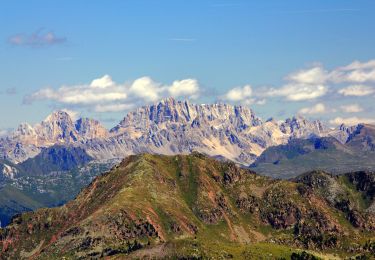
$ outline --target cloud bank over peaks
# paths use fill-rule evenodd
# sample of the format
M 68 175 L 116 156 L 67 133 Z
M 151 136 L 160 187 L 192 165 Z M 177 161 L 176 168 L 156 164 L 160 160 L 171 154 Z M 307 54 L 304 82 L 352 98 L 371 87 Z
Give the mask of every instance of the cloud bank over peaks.
M 270 88 L 264 92 L 264 95 L 270 97 L 279 96 L 283 97 L 287 100 L 296 101 L 310 100 L 322 97 L 338 88 L 337 93 L 346 96 L 367 96 L 375 93 L 375 88 L 370 84 L 375 84 L 375 60 L 371 60 L 367 62 L 363 62 L 355 61 L 348 65 L 334 69 L 330 71 L 323 68 L 322 64 L 315 65 L 310 68 L 294 72 L 288 75 L 285 79 L 288 83 L 278 88 Z
M 262 105 L 266 104 L 266 99 L 254 96 L 253 94 L 253 90 L 251 86 L 252 85 L 246 85 L 242 87 L 236 87 L 229 90 L 228 92 L 221 96 L 221 99 L 225 100 L 230 102 L 243 104 L 246 105 L 251 105 L 253 104 Z
M 54 101 L 62 104 L 79 106 L 83 106 L 91 109 L 97 112 L 116 112 L 126 110 L 132 108 L 135 104 L 142 103 L 152 102 L 168 96 L 189 98 L 193 99 L 198 97 L 200 93 L 200 88 L 197 80 L 191 79 L 176 80 L 171 85 L 167 85 L 156 82 L 149 77 L 142 77 L 137 79 L 130 83 L 119 84 L 113 81 L 109 75 L 104 75 L 103 77 L 92 80 L 90 84 L 86 84 L 67 86 L 64 85 L 56 89 L 50 87 L 41 89 L 24 98 L 24 103 L 31 103 L 36 101 L 45 100 Z
M 322 103 L 318 103 L 311 107 L 306 107 L 299 110 L 299 114 L 311 115 L 316 114 L 320 114 L 328 112 L 326 106 Z
M 351 126 L 362 123 L 365 124 L 375 124 L 375 119 L 373 118 L 369 118 L 353 117 L 349 117 L 345 118 L 341 117 L 337 117 L 329 121 L 329 123 L 336 126 L 339 125 L 344 124 L 350 126 Z
M 358 113 L 364 111 L 364 110 L 360 105 L 356 104 L 348 104 L 350 105 L 346 105 L 340 106 L 341 110 L 346 113 Z

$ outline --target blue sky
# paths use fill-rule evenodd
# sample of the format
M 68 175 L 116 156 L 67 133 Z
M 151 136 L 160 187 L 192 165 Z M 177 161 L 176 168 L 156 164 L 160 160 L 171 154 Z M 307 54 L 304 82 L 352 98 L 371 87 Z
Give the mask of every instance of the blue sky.
M 374 122 L 375 42 L 375 2 L 370 0 L 332 0 L 300 1 L 260 0 L 256 1 L 240 0 L 213 0 L 185 1 L 181 0 L 65 1 L 13 1 L 2 0 L 0 11 L 0 105 L 1 111 L 0 130 L 14 128 L 21 122 L 37 123 L 53 110 L 65 108 L 102 121 L 108 127 L 113 126 L 131 109 L 137 106 L 150 103 L 167 96 L 175 96 L 178 100 L 187 98 L 197 103 L 220 101 L 251 106 L 263 119 L 272 116 L 281 119 L 298 113 L 313 118 L 320 118 L 334 125 L 341 121 L 349 123 L 356 121 Z M 102 78 L 95 86 L 91 81 Z

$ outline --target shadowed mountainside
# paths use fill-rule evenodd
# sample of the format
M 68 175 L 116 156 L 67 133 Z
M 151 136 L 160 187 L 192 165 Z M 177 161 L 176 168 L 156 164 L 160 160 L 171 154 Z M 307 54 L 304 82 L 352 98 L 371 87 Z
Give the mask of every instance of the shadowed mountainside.
M 363 124 L 354 128 L 343 143 L 332 137 L 318 137 L 306 139 L 296 139 L 290 140 L 287 144 L 270 147 L 263 152 L 250 167 L 258 173 L 277 178 L 289 178 L 294 177 L 306 172 L 318 169 L 330 172 L 336 174 L 340 174 L 351 171 L 366 170 L 375 171 L 375 126 Z
M 5 160 L 0 160 L 0 172 L 4 173 L 0 176 L 0 220 L 2 226 L 7 225 L 12 217 L 18 213 L 37 209 L 43 207 L 52 207 L 61 205 L 72 199 L 79 193 L 81 189 L 89 184 L 95 176 L 108 169 L 112 166 L 114 162 L 96 162 L 82 149 L 78 147 L 64 146 L 55 145 L 48 148 L 44 148 L 38 155 L 19 164 L 15 164 Z

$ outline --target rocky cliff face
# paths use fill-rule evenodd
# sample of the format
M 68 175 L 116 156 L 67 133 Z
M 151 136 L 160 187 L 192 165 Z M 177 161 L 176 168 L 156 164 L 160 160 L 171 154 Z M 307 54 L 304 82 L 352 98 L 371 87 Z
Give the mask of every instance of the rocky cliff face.
M 308 137 L 312 135 L 319 136 L 327 134 L 326 128 L 318 121 L 310 122 L 302 118 L 291 118 L 282 123 L 274 121 L 264 121 L 257 117 L 251 109 L 241 106 L 233 106 L 226 104 L 218 104 L 202 105 L 192 104 L 187 101 L 182 102 L 169 98 L 150 106 L 146 106 L 129 113 L 117 126 L 110 130 L 110 138 L 86 142 L 86 148 L 91 155 L 96 158 L 121 157 L 125 155 L 144 152 L 163 154 L 189 153 L 193 151 L 198 151 L 216 157 L 220 157 L 244 164 L 249 164 L 265 149 L 270 146 L 285 143 L 291 138 L 299 138 Z
M 60 111 L 55 112 L 49 116 L 42 122 L 34 126 L 22 124 L 8 137 L 0 140 L 0 153 L 2 157 L 17 163 L 21 162 L 40 153 L 41 149 L 56 144 L 62 145 L 66 144 L 79 146 L 87 151 L 95 159 L 105 159 L 122 158 L 127 155 L 145 152 L 150 153 L 167 154 L 190 153 L 195 150 L 216 157 L 225 158 L 243 164 L 248 165 L 268 147 L 287 143 L 290 139 L 326 136 L 331 132 L 319 121 L 309 121 L 301 117 L 294 117 L 283 122 L 272 120 L 264 121 L 256 116 L 252 110 L 246 107 L 223 104 L 192 104 L 187 101 L 176 101 L 170 97 L 150 106 L 145 106 L 127 114 L 123 120 L 108 132 L 97 120 L 82 118 L 74 122 L 66 112 Z M 348 140 L 351 130 L 341 128 L 335 131 L 335 136 L 343 140 Z

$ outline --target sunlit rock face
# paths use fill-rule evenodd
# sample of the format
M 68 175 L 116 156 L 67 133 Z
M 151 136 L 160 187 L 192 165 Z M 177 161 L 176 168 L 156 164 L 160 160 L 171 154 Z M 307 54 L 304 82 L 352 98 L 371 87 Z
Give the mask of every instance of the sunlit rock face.
M 309 121 L 301 117 L 294 117 L 281 122 L 274 120 L 262 121 L 250 108 L 243 106 L 234 106 L 222 103 L 210 104 L 193 104 L 187 101 L 177 101 L 172 98 L 168 98 L 149 106 L 143 106 L 127 114 L 121 122 L 109 131 L 96 120 L 87 118 L 81 118 L 75 121 L 65 111 L 57 111 L 48 116 L 45 120 L 34 126 L 25 123 L 20 125 L 12 134 L 0 140 L 0 152 L 2 157 L 16 163 L 21 162 L 38 154 L 41 148 L 51 146 L 55 144 L 79 146 L 86 150 L 89 155 L 96 159 L 105 159 L 122 158 L 127 155 L 146 152 L 151 153 L 166 154 L 189 153 L 193 151 L 198 151 L 219 158 L 228 159 L 245 165 L 249 164 L 268 147 L 285 143 L 294 138 L 306 138 L 320 136 L 326 136 L 331 133 L 342 141 L 351 132 L 344 127 L 339 128 L 334 131 L 330 130 L 317 120 Z

